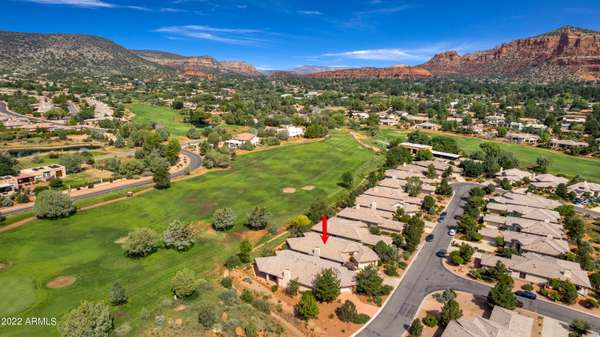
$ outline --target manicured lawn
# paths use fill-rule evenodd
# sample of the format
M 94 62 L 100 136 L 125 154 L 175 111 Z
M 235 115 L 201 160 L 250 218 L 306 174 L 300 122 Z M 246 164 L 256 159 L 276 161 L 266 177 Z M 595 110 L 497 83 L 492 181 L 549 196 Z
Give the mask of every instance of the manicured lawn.
M 139 102 L 137 102 L 127 105 L 128 109 L 132 111 L 135 115 L 135 120 L 144 123 L 148 123 L 155 122 L 168 129 L 172 136 L 184 136 L 188 130 L 193 126 L 183 121 L 180 115 L 177 111 L 167 107 L 157 106 Z
M 185 267 L 192 269 L 201 277 L 208 280 L 219 279 L 220 267 L 226 258 L 236 253 L 240 241 L 247 236 L 256 242 L 263 236 L 247 230 L 241 225 L 253 207 L 261 206 L 267 209 L 274 224 L 282 227 L 293 216 L 306 210 L 313 201 L 321 197 L 330 197 L 343 191 L 337 184 L 343 172 L 350 171 L 360 176 L 374 168 L 381 159 L 359 145 L 347 134 L 339 133 L 324 141 L 301 145 L 293 145 L 237 157 L 231 170 L 209 173 L 200 177 L 175 183 L 169 190 L 149 192 L 130 199 L 82 212 L 67 219 L 52 221 L 37 220 L 15 230 L 0 234 L 0 261 L 9 261 L 14 265 L 0 272 L 0 280 L 6 278 L 31 280 L 31 287 L 25 281 L 12 288 L 11 297 L 0 296 L 0 312 L 17 311 L 16 315 L 61 317 L 82 300 L 107 300 L 112 283 L 119 281 L 129 294 L 129 303 L 118 309 L 123 312 L 117 320 L 117 325 L 127 321 L 137 328 L 141 323 L 139 316 L 142 309 L 159 310 L 161 301 L 172 297 L 170 290 L 170 280 L 177 271 Z M 120 246 L 114 242 L 136 227 L 150 227 L 158 231 L 164 230 L 169 222 L 176 219 L 194 223 L 201 239 L 188 251 L 183 253 L 162 249 L 147 258 L 133 259 L 125 257 Z M 228 233 L 215 232 L 210 227 L 212 213 L 219 207 L 231 207 L 238 216 L 237 226 Z M 2 336 L 58 336 L 54 327 L 3 328 Z M 78 278 L 74 284 L 65 288 L 47 289 L 46 282 L 64 275 Z M 296 193 L 282 194 L 283 187 L 295 187 Z M 35 301 L 27 300 L 31 289 L 35 289 Z M 312 185 L 316 188 L 310 191 L 302 190 L 305 185 Z M 16 305 L 12 298 L 22 298 Z
M 563 153 L 546 149 L 507 143 L 498 143 L 503 149 L 512 153 L 517 157 L 520 162 L 522 167 L 533 166 L 538 157 L 543 156 L 551 160 L 551 164 L 549 168 L 550 173 L 561 174 L 572 177 L 578 174 L 588 180 L 592 182 L 600 183 L 600 160 L 573 156 Z M 459 148 L 468 154 L 473 152 L 479 149 L 479 144 L 486 142 L 483 139 L 443 133 L 442 135 L 451 137 L 457 140 Z M 384 143 L 396 137 L 404 137 L 409 132 L 386 129 L 381 131 L 372 141 L 374 145 L 380 146 Z

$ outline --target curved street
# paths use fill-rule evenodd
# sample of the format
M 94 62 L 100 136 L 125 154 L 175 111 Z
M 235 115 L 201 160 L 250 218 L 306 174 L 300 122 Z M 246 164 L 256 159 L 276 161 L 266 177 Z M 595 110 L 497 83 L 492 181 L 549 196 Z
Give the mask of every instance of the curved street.
M 490 286 L 457 276 L 445 268 L 442 263 L 442 259 L 437 257 L 435 253 L 442 249 L 448 250 L 452 237 L 446 234 L 448 226 L 456 226 L 457 220 L 454 218 L 462 213 L 462 205 L 470 190 L 478 184 L 470 183 L 457 183 L 452 185 L 454 189 L 455 194 L 447 208 L 447 215 L 444 221 L 436 226 L 433 231 L 434 237 L 434 242 L 426 242 L 411 265 L 404 273 L 407 273 L 377 316 L 370 321 L 368 325 L 354 335 L 360 337 L 400 337 L 405 333 L 418 311 L 419 307 L 426 296 L 433 292 L 446 289 L 452 289 L 482 296 L 487 296 Z M 570 322 L 576 318 L 583 319 L 589 322 L 594 330 L 600 330 L 600 317 L 595 316 L 542 300 L 530 300 L 523 298 L 518 298 L 523 304 L 523 308 L 561 321 Z
M 128 184 L 120 185 L 113 188 L 91 192 L 83 195 L 73 196 L 72 199 L 75 200 L 79 200 L 88 198 L 104 194 L 121 190 L 129 189 L 152 184 L 152 180 L 144 179 L 140 179 L 140 180 L 132 182 Z M 184 156 L 188 157 L 189 164 L 183 168 L 171 174 L 171 178 L 182 176 L 185 174 L 187 167 L 192 171 L 200 167 L 202 163 L 202 160 L 200 156 L 188 150 L 182 149 L 181 152 Z M 6 211 L 0 212 L 1 215 L 8 215 L 30 210 L 34 207 L 33 206 L 29 206 L 10 211 Z

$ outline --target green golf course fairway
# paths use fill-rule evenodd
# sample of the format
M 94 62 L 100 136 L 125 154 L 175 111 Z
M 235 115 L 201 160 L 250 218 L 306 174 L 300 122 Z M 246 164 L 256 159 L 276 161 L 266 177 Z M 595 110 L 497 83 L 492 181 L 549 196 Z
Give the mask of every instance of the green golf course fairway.
M 542 156 L 550 159 L 549 173 L 562 174 L 571 178 L 577 174 L 592 182 L 600 183 L 600 160 L 580 157 L 570 155 L 560 152 L 547 149 L 501 142 L 495 142 L 503 149 L 512 153 L 520 162 L 521 167 L 525 168 L 534 165 L 537 158 Z M 439 132 L 427 132 L 432 135 L 440 135 L 456 139 L 459 148 L 468 154 L 478 150 L 480 144 L 487 141 L 483 139 Z M 379 146 L 392 139 L 398 137 L 404 137 L 410 132 L 385 129 L 379 132 L 375 137 L 373 144 Z
M 185 123 L 179 113 L 175 110 L 167 107 L 157 106 L 145 103 L 138 102 L 127 105 L 128 109 L 135 114 L 134 121 L 145 123 L 149 123 L 152 122 L 157 123 L 164 127 L 174 136 L 184 136 L 192 126 L 191 124 Z
M 290 145 L 236 157 L 230 170 L 208 173 L 199 177 L 175 183 L 167 190 L 155 190 L 133 198 L 81 212 L 67 219 L 55 220 L 35 220 L 19 228 L 0 234 L 0 261 L 10 262 L 12 266 L 0 271 L 0 313 L 26 317 L 57 317 L 59 322 L 65 313 L 78 305 L 81 300 L 108 300 L 113 282 L 121 282 L 129 297 L 129 303 L 114 310 L 124 312 L 124 318 L 117 318 L 116 326 L 126 320 L 139 329 L 141 308 L 159 310 L 162 299 L 171 298 L 170 281 L 175 272 L 185 267 L 193 270 L 201 279 L 214 280 L 220 277 L 220 267 L 226 258 L 238 252 L 238 244 L 249 232 L 242 224 L 253 207 L 262 206 L 270 212 L 271 222 L 281 227 L 292 217 L 307 210 L 311 203 L 321 197 L 330 197 L 344 190 L 337 185 L 343 172 L 354 172 L 357 181 L 381 162 L 381 158 L 361 146 L 347 133 L 336 133 L 326 140 L 307 144 Z M 116 241 L 137 227 L 150 227 L 161 232 L 174 219 L 199 222 L 200 238 L 189 251 L 179 253 L 173 250 L 161 249 L 148 257 L 137 259 L 127 258 Z M 237 215 L 237 225 L 226 233 L 213 231 L 209 225 L 214 210 L 220 207 L 231 207 Z M 2 336 L 59 336 L 55 327 L 2 327 Z M 59 276 L 76 276 L 76 282 L 68 287 L 53 289 L 46 288 L 47 282 Z M 281 192 L 284 187 L 295 187 L 297 192 L 286 194 Z M 306 185 L 316 186 L 312 191 L 301 190 Z

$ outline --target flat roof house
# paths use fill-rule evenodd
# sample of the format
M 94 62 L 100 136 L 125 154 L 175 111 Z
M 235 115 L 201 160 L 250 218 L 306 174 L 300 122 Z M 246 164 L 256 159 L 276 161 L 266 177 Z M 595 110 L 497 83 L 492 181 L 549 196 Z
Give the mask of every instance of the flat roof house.
M 1 176 L 0 179 L 0 195 L 8 195 L 13 193 L 17 191 L 18 189 L 18 182 L 16 177 L 12 176 Z
M 376 264 L 379 260 L 378 255 L 370 248 L 360 243 L 337 237 L 329 237 L 326 244 L 321 240 L 321 235 L 315 232 L 306 232 L 303 237 L 289 238 L 286 241 L 289 248 L 291 250 L 310 255 L 338 263 L 346 267 L 351 270 L 361 269 L 371 264 Z
M 393 242 L 390 236 L 371 234 L 366 223 L 359 221 L 336 217 L 328 218 L 328 235 L 338 237 L 372 246 L 376 245 L 380 240 L 389 245 Z M 323 232 L 321 223 L 312 226 L 312 231 L 319 233 Z
M 457 320 L 451 320 L 440 337 L 531 337 L 534 323 L 532 318 L 518 314 L 517 312 L 506 309 L 499 306 L 494 306 L 490 318 L 486 319 L 481 317 L 463 317 Z
M 506 258 L 487 254 L 483 255 L 480 259 L 481 266 L 488 267 L 495 266 L 498 261 L 502 262 L 511 272 L 511 277 L 522 279 L 536 283 L 545 284 L 551 279 L 569 280 L 577 286 L 580 293 L 584 295 L 587 293 L 587 289 L 592 288 L 586 271 L 582 270 L 578 263 L 532 253 L 524 253 L 522 256 L 514 255 L 510 258 Z
M 509 132 L 508 134 L 507 132 L 506 138 L 510 141 L 519 144 L 526 144 L 535 145 L 537 144 L 539 140 L 539 136 L 533 134 Z
M 408 203 L 404 203 L 394 199 L 384 198 L 370 195 L 362 194 L 357 197 L 354 204 L 364 207 L 371 208 L 382 211 L 387 212 L 394 213 L 399 208 L 403 209 L 405 214 L 411 215 L 417 213 L 421 208 L 417 205 Z
M 544 189 L 554 189 L 560 184 L 567 184 L 569 180 L 567 178 L 563 177 L 556 176 L 552 174 L 537 174 L 532 178 L 531 185 L 537 188 Z
M 392 220 L 384 216 L 383 212 L 369 208 L 359 207 L 355 207 L 351 208 L 346 208 L 337 214 L 338 217 L 364 222 L 370 225 L 375 225 L 383 230 L 395 232 L 402 232 L 404 228 L 404 224 L 400 222 Z
M 549 236 L 558 239 L 565 239 L 566 237 L 561 224 L 547 221 L 540 221 L 510 216 L 505 217 L 492 214 L 484 215 L 484 223 L 495 226 L 501 229 L 541 236 Z
M 531 179 L 533 176 L 533 174 L 527 171 L 522 170 L 515 168 L 511 168 L 513 169 L 508 169 L 504 170 L 502 169 L 497 173 L 495 177 L 499 181 L 506 179 L 512 183 L 517 182 L 519 182 L 526 178 Z
M 66 176 L 66 170 L 64 166 L 59 164 L 49 164 L 51 165 L 29 168 L 21 170 L 17 178 L 18 183 L 19 187 L 31 185 L 41 181 L 47 181 L 51 179 L 57 178 L 61 178 Z
M 400 189 L 380 186 L 376 186 L 369 189 L 364 192 L 363 195 L 369 195 L 384 198 L 392 199 L 397 200 L 403 203 L 407 203 L 417 205 L 421 205 L 423 199 L 416 197 L 410 197 L 407 193 Z
M 557 150 L 566 150 L 576 148 L 586 147 L 590 145 L 586 142 L 582 142 L 571 140 L 551 139 L 549 143 L 551 148 Z
M 355 278 L 356 272 L 350 270 L 342 266 L 338 263 L 330 261 L 317 257 L 289 250 L 281 250 L 276 252 L 274 256 L 255 258 L 255 274 L 277 284 L 282 287 L 286 287 L 290 281 L 296 279 L 297 281 L 304 290 L 312 289 L 314 278 L 325 269 L 332 269 L 340 281 L 340 287 L 342 292 L 350 292 L 355 285 Z
M 583 197 L 586 193 L 590 195 L 595 197 L 599 197 L 600 195 L 600 184 L 592 183 L 590 183 L 586 181 L 583 182 L 578 183 L 568 186 L 568 188 L 567 188 L 569 192 L 574 192 L 579 198 Z
M 485 227 L 479 231 L 482 236 L 491 241 L 492 241 L 497 237 L 503 237 L 508 247 L 514 248 L 519 252 L 530 252 L 554 257 L 558 257 L 569 252 L 569 246 L 567 241 L 562 239 L 556 239 L 550 236 L 542 236 L 507 230 L 508 231 L 500 230 L 495 227 Z

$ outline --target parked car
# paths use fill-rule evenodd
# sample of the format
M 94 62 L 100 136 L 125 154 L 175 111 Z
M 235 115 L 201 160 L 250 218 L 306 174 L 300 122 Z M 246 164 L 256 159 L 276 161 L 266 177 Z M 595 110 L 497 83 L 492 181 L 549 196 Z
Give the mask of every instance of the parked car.
M 448 231 L 448 235 L 453 236 L 456 234 L 456 229 L 454 228 L 450 228 Z
M 438 222 L 440 222 L 444 221 L 446 216 L 446 212 L 442 212 L 439 217 L 438 220 Z
M 530 291 L 520 290 L 516 291 L 515 290 L 515 295 L 533 300 L 535 300 L 537 297 L 538 296 L 534 293 Z
M 433 234 L 429 234 L 430 235 L 427 235 L 425 240 L 427 241 L 425 242 L 432 242 L 434 240 L 434 236 Z
M 443 249 L 436 252 L 436 256 L 442 258 L 446 256 L 447 255 L 447 251 L 444 249 Z

